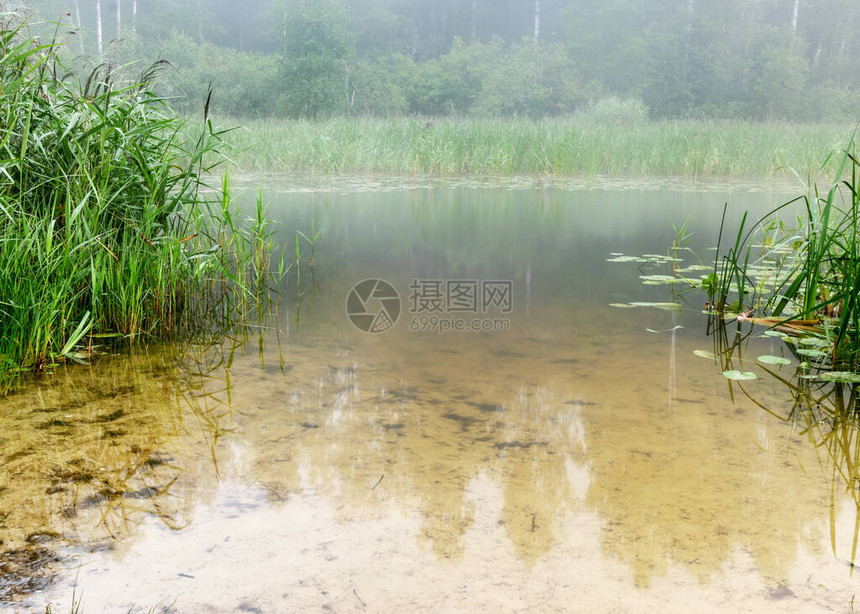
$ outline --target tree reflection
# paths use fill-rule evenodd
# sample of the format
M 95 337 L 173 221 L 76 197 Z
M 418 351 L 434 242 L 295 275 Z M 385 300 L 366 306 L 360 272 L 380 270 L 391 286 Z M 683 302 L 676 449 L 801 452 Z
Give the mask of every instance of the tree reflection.
M 814 521 L 829 502 L 819 479 L 801 471 L 817 458 L 832 479 L 829 497 L 834 520 L 845 489 L 858 501 L 855 483 L 860 484 L 853 388 L 784 377 L 774 369 L 772 381 L 780 386 L 793 385 L 793 405 L 784 405 L 772 388 L 727 400 L 721 380 L 684 363 L 683 337 L 674 338 L 668 351 L 659 338 L 650 344 L 594 338 L 598 357 L 603 344 L 628 343 L 636 352 L 613 351 L 613 369 L 571 359 L 569 345 L 526 339 L 513 352 L 486 342 L 477 353 L 449 344 L 388 337 L 381 355 L 371 339 L 295 339 L 280 348 L 276 330 L 258 330 L 214 344 L 189 344 L 103 363 L 97 379 L 83 370 L 70 371 L 56 384 L 4 400 L 3 453 L 10 470 L 0 477 L 0 519 L 16 532 L 6 551 L 40 538 L 117 546 L 128 542 L 150 518 L 175 531 L 193 523 L 195 507 L 213 497 L 219 480 L 238 482 L 250 496 L 262 489 L 271 508 L 300 499 L 331 507 L 337 522 L 348 523 L 395 517 L 408 524 L 416 546 L 442 561 L 461 562 L 467 550 L 503 541 L 527 570 L 570 542 L 571 532 L 593 517 L 603 558 L 625 562 L 639 588 L 679 566 L 705 585 L 741 552 L 750 553 L 761 576 L 774 587 L 784 583 L 798 555 L 798 542 L 816 543 Z M 843 546 L 839 529 L 832 530 L 834 548 L 845 561 L 854 562 L 856 522 L 850 548 Z M 667 350 L 678 362 L 667 385 L 665 360 Z M 798 435 L 808 435 L 815 448 L 793 442 Z M 742 347 L 722 356 L 738 363 Z M 494 356 L 492 369 L 486 368 L 485 355 Z M 734 394 L 749 387 L 731 383 Z M 772 412 L 756 417 L 760 405 Z M 6 433 L 22 433 L 17 442 Z

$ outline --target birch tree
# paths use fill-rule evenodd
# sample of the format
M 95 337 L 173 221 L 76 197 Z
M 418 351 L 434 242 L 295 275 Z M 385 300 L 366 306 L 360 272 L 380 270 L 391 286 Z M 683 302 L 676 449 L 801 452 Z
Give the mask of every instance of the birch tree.
M 96 0 L 96 19 L 97 41 L 97 45 L 98 55 L 100 59 L 103 55 L 103 40 L 102 23 L 101 0 Z
M 81 20 L 80 1 L 76 0 L 74 2 L 75 19 L 75 23 L 78 33 L 78 40 L 81 54 L 85 53 L 84 52 L 84 47 L 82 25 Z

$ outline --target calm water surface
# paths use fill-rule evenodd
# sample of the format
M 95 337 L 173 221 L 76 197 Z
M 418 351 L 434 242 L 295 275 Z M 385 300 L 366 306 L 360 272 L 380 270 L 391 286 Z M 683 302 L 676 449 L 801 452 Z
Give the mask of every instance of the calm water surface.
M 668 273 L 666 266 L 606 262 L 614 254 L 665 253 L 676 225 L 689 216 L 701 257 L 715 240 L 723 205 L 762 212 L 783 200 L 780 190 L 754 192 L 742 186 L 637 183 L 545 185 L 528 180 L 491 184 L 268 179 L 271 210 L 282 241 L 293 251 L 295 230 L 320 229 L 312 281 L 306 245 L 298 301 L 295 275 L 285 285 L 283 302 L 268 324 L 210 344 L 178 344 L 101 357 L 94 366 L 66 368 L 0 402 L 0 605 L 12 611 L 69 611 L 74 598 L 89 612 L 205 612 L 368 611 L 796 612 L 850 611 L 860 581 L 851 564 L 858 508 L 821 436 L 786 419 L 791 402 L 784 386 L 750 362 L 761 378 L 731 390 L 715 364 L 692 353 L 710 348 L 701 295 L 687 295 L 682 312 L 609 307 L 610 303 L 674 300 L 666 286 L 642 286 L 639 274 Z M 414 281 L 511 281 L 510 312 L 491 305 L 485 313 L 449 312 L 444 316 L 501 322 L 499 332 L 438 332 L 412 308 Z M 369 277 L 386 280 L 400 293 L 401 309 L 395 326 L 378 334 L 361 333 L 347 319 L 347 296 L 352 285 Z M 773 340 L 753 340 L 749 354 L 781 353 Z M 376 314 L 384 304 L 375 299 L 367 309 Z

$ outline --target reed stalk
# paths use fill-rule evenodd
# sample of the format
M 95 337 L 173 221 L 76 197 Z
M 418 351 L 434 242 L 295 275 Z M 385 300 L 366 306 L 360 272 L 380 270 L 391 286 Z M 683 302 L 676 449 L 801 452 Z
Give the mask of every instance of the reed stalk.
M 82 360 L 104 339 L 186 334 L 250 314 L 249 298 L 276 286 L 269 268 L 273 246 L 262 203 L 258 204 L 257 218 L 249 223 L 235 223 L 226 176 L 220 194 L 205 196 L 203 177 L 213 173 L 225 132 L 214 128 L 205 108 L 203 124 L 189 125 L 177 119 L 151 86 L 161 64 L 153 65 L 134 81 L 124 82 L 118 71 L 107 65 L 98 66 L 83 82 L 65 71 L 58 59 L 56 44 L 40 44 L 28 35 L 25 24 L 0 16 L 0 325 L 0 383 L 21 372 L 41 373 L 58 360 Z

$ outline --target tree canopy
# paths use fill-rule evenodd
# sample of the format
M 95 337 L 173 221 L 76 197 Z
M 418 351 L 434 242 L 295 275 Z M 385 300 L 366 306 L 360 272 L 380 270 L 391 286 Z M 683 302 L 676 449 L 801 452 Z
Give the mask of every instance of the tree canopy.
M 61 21 L 78 32 L 68 36 L 68 53 L 94 65 L 104 59 L 117 64 L 166 58 L 177 68 L 163 79 L 179 107 L 198 104 L 212 82 L 215 89 L 215 109 L 228 114 L 315 117 L 352 113 L 384 115 L 399 114 L 558 115 L 613 97 L 643 102 L 652 117 L 703 117 L 769 119 L 856 119 L 860 96 L 860 4 L 853 0 L 564 0 L 246 0 L 240 7 L 226 0 L 31 0 L 28 4 L 48 34 L 51 22 Z M 97 40 L 105 41 L 101 56 Z

